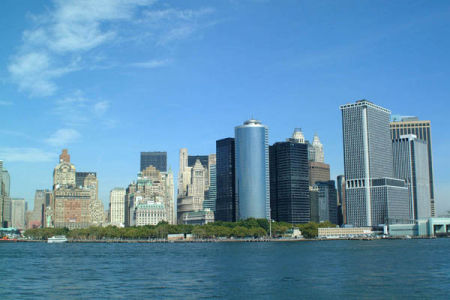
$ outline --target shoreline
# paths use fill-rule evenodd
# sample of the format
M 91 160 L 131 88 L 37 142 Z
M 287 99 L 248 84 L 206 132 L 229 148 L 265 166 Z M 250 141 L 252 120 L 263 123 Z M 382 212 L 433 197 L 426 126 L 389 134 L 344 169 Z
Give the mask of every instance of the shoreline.
M 134 243 L 261 243 L 274 242 L 278 243 L 293 242 L 302 242 L 325 241 L 366 241 L 389 240 L 397 240 L 420 239 L 436 239 L 436 237 L 414 237 L 410 238 L 402 237 L 387 237 L 385 238 L 330 238 L 300 239 L 260 239 L 262 240 L 254 239 L 208 239 L 186 240 L 163 240 L 165 239 L 157 240 L 69 240 L 65 243 L 127 243 L 125 244 Z M 36 243 L 47 243 L 47 240 L 27 240 L 12 240 L 6 241 L 12 243 L 17 242 L 19 243 L 23 242 Z

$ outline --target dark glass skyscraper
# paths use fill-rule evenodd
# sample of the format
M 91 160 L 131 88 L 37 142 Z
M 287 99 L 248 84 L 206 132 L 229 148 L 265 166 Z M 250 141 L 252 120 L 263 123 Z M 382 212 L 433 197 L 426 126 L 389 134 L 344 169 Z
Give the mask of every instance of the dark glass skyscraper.
M 337 211 L 337 192 L 334 180 L 322 182 L 317 182 L 316 185 L 318 188 L 319 218 L 319 222 L 328 221 L 334 224 L 338 224 Z
M 234 138 L 227 138 L 216 141 L 216 184 L 217 188 L 215 220 L 222 221 L 233 222 L 237 220 L 237 209 L 235 183 L 235 142 Z
M 167 152 L 141 152 L 140 163 L 140 171 L 142 171 L 151 165 L 161 172 L 167 172 Z
M 189 155 L 188 158 L 188 167 L 193 167 L 198 159 L 201 163 L 205 168 L 208 168 L 209 155 Z
M 270 192 L 271 214 L 272 219 L 295 224 L 310 222 L 309 174 L 308 157 L 308 144 L 289 142 L 279 142 L 270 147 L 269 151 L 270 163 Z

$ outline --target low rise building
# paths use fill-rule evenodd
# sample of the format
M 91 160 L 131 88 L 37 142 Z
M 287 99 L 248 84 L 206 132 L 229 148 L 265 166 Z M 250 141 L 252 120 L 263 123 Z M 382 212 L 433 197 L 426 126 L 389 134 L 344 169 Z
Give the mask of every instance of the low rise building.
M 348 227 L 346 228 L 337 227 L 333 228 L 319 228 L 318 231 L 318 237 L 321 238 L 344 238 L 365 237 L 372 236 L 376 234 L 377 233 L 373 231 L 371 227 Z
M 194 211 L 188 212 L 183 215 L 182 220 L 183 224 L 190 225 L 203 225 L 214 222 L 214 212 L 208 209 L 203 209 L 205 210 Z
M 430 218 L 426 219 L 420 219 L 415 221 L 414 224 L 392 224 L 387 227 L 387 235 L 394 237 L 401 237 L 405 236 L 418 237 L 446 236 L 450 236 L 450 218 Z

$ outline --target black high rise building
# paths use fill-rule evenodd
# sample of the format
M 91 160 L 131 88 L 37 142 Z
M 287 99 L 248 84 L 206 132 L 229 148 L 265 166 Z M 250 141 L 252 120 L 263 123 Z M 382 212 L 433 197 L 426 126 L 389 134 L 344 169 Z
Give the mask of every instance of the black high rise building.
M 281 221 L 294 224 L 309 223 L 310 219 L 309 173 L 308 158 L 308 144 L 292 142 L 279 142 L 269 147 L 270 169 L 270 178 L 271 218 L 277 221 Z
M 188 167 L 193 167 L 195 164 L 197 160 L 201 160 L 200 161 L 203 166 L 203 167 L 208 168 L 209 155 L 189 155 L 188 158 Z
M 318 188 L 319 215 L 319 219 L 318 222 L 329 221 L 334 224 L 338 224 L 337 199 L 337 191 L 335 185 L 335 181 L 331 180 L 329 181 L 319 182 L 315 183 Z
M 215 220 L 219 221 L 234 222 L 237 220 L 237 209 L 235 183 L 235 142 L 234 138 L 227 138 L 216 141 L 216 172 L 217 192 L 216 205 Z
M 167 172 L 167 152 L 141 152 L 140 161 L 140 171 L 142 171 L 151 165 L 161 172 Z

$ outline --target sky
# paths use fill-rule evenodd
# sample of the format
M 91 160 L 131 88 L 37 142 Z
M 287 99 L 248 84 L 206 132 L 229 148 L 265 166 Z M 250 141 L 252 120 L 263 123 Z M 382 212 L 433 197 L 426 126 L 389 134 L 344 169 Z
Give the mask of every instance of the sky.
M 0 158 L 11 175 L 11 197 L 24 197 L 32 209 L 35 189 L 52 188 L 52 175 L 62 148 L 67 148 L 77 171 L 96 171 L 99 182 L 99 196 L 107 208 L 111 188 L 128 186 L 138 176 L 140 151 L 168 151 L 168 165 L 177 173 L 179 148 L 186 148 L 194 155 L 215 153 L 215 140 L 234 136 L 234 128 L 253 116 L 269 127 L 269 144 L 285 140 L 299 126 L 310 141 L 316 132 L 324 145 L 325 159 L 331 166 L 332 178 L 344 172 L 340 105 L 364 98 L 389 109 L 396 115 L 412 115 L 432 122 L 432 134 L 437 212 L 442 213 L 450 209 L 450 134 L 447 128 L 450 109 L 450 1 L 356 1 L 243 0 L 167 1 L 145 0 L 48 1 L 2 0 L 0 6 Z

